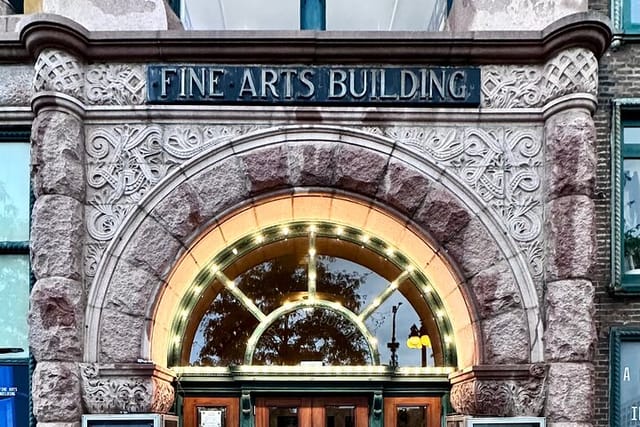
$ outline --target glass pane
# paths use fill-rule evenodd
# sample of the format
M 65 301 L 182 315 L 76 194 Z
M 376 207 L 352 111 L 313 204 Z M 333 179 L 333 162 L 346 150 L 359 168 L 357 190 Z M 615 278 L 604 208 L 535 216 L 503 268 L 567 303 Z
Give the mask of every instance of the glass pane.
M 299 9 L 300 0 L 272 0 L 267 3 L 260 0 L 181 0 L 181 19 L 186 29 L 191 30 L 297 30 L 299 26 Z
M 28 335 L 27 316 L 29 304 L 29 262 L 28 255 L 1 255 L 0 260 L 0 313 L 0 347 L 6 351 L 10 349 L 23 349 L 19 351 L 0 354 L 0 359 L 28 357 Z
M 0 170 L 0 241 L 27 241 L 29 233 L 29 206 L 30 194 L 29 143 L 0 143 L 0 158 L 3 162 L 3 166 Z
M 351 406 L 325 406 L 325 427 L 355 427 L 355 407 Z
M 627 4 L 630 8 L 630 19 L 632 24 L 640 24 L 640 3 L 636 0 L 627 0 Z
M 623 140 L 624 144 L 640 144 L 640 127 L 625 127 L 623 130 Z
M 280 365 L 291 366 L 298 365 L 304 362 L 316 362 L 325 365 L 361 365 L 370 364 L 372 360 L 367 341 L 360 333 L 358 329 L 347 319 L 332 311 L 320 307 L 298 309 L 281 317 L 265 331 L 256 344 L 256 349 L 254 353 L 253 363 L 260 365 Z
M 213 301 L 208 308 L 197 329 L 191 349 L 189 364 L 193 366 L 219 366 L 240 365 L 244 364 L 244 355 L 247 341 L 258 323 L 257 319 L 232 295 L 226 291 L 222 291 Z
M 270 407 L 269 410 L 269 427 L 298 427 L 298 408 L 294 407 Z
M 241 274 L 234 279 L 236 285 L 246 296 L 250 298 L 263 313 L 267 314 L 279 307 L 286 301 L 290 299 L 299 299 L 299 294 L 308 290 L 307 270 L 306 259 L 294 254 L 288 254 L 261 263 Z
M 400 0 L 396 1 L 376 0 L 326 0 L 327 30 L 378 30 L 382 31 L 393 30 L 439 30 L 438 25 L 434 28 L 428 28 L 435 10 L 441 3 L 446 4 L 446 0 Z
M 28 365 L 0 365 L 0 427 L 21 427 L 29 425 L 29 374 Z
M 198 427 L 225 427 L 226 419 L 226 407 L 198 407 Z
M 427 415 L 426 406 L 398 406 L 397 409 L 397 427 L 415 427 L 426 426 L 426 417 Z
M 619 389 L 620 409 L 618 413 L 619 420 L 619 424 L 612 423 L 612 425 L 627 426 L 638 426 L 638 406 L 640 406 L 640 387 L 638 387 L 638 356 L 640 353 L 640 342 L 630 341 L 625 341 L 620 342 L 620 364 L 621 370 L 618 377 Z
M 624 176 L 623 183 L 623 234 L 623 246 L 624 250 L 623 269 L 626 274 L 636 274 L 640 273 L 640 160 L 634 159 L 625 159 L 623 163 Z

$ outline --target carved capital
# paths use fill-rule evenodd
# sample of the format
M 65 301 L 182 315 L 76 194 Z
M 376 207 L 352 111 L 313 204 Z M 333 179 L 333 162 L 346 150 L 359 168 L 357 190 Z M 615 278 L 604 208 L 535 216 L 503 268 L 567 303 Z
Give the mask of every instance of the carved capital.
M 540 416 L 543 411 L 546 392 L 547 368 L 541 364 L 532 365 L 513 365 L 475 366 L 451 375 L 452 388 L 450 398 L 453 406 L 457 412 L 467 415 L 486 416 Z
M 174 401 L 175 391 L 172 384 L 173 376 L 170 372 L 152 364 L 113 364 L 105 365 L 93 363 L 80 364 L 82 384 L 82 397 L 84 406 L 89 413 L 167 413 Z
M 84 65 L 78 58 L 64 51 L 49 48 L 42 51 L 36 60 L 33 87 L 35 93 L 46 91 L 51 91 L 63 93 L 78 99 L 82 99 L 84 82 Z

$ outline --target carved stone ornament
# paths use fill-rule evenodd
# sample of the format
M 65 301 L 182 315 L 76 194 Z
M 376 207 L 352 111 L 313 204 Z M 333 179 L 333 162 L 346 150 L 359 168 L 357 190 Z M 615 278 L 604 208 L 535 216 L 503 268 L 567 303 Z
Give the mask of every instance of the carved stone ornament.
M 484 416 L 541 416 L 544 408 L 547 384 L 546 382 L 547 372 L 546 366 L 539 364 L 531 365 L 511 365 L 475 366 L 450 376 L 452 387 L 450 397 L 452 405 L 457 412 L 465 415 Z
M 84 84 L 84 74 L 83 65 L 77 58 L 66 52 L 54 49 L 45 49 L 39 55 L 36 61 L 33 86 L 34 92 L 47 91 L 61 92 L 76 98 L 81 98 Z
M 482 68 L 482 106 L 490 108 L 525 108 L 540 107 L 552 100 L 561 96 L 573 93 L 585 93 L 597 96 L 597 87 L 598 63 L 596 57 L 591 51 L 580 48 L 573 48 L 561 52 L 543 66 L 487 66 Z
M 94 363 L 80 365 L 82 384 L 82 397 L 84 406 L 88 412 L 101 414 L 112 413 L 167 413 L 173 404 L 175 393 L 172 383 L 173 375 L 168 371 L 148 363 L 113 365 L 100 365 Z
M 87 68 L 86 75 L 85 92 L 86 100 L 89 104 L 112 105 L 140 105 L 144 103 L 146 90 L 146 81 L 144 67 L 140 65 L 118 64 L 99 64 Z

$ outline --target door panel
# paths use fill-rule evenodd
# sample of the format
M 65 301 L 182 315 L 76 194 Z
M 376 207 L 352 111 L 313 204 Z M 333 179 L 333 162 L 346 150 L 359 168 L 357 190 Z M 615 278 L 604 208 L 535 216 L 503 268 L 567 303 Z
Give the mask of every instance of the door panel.
M 188 427 L 198 427 L 202 425 L 214 426 L 219 425 L 222 427 L 239 427 L 239 403 L 238 398 L 201 398 L 185 397 L 183 406 L 184 414 L 184 421 L 183 426 Z
M 440 398 L 434 397 L 404 397 L 400 398 L 384 398 L 384 427 L 440 427 L 440 422 L 441 402 Z
M 341 398 L 328 397 L 324 398 L 256 398 L 256 427 L 368 427 L 368 407 L 366 398 Z

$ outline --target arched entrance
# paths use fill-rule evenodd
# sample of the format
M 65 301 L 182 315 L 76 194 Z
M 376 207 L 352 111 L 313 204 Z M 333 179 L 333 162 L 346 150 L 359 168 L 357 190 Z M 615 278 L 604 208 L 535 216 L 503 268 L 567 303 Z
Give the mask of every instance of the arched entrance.
M 189 162 L 146 195 L 138 210 L 129 216 L 108 250 L 109 257 L 100 265 L 90 297 L 85 360 L 100 364 L 150 361 L 177 376 L 178 407 L 190 411 L 221 405 L 232 413 L 236 404 L 242 425 L 256 422 L 260 406 L 279 408 L 303 394 L 297 414 L 308 413 L 325 401 L 341 407 L 334 397 L 364 401 L 369 412 L 378 416 L 370 425 L 382 425 L 387 404 L 405 411 L 412 402 L 425 409 L 435 404 L 401 399 L 440 398 L 450 390 L 448 372 L 478 364 L 524 364 L 541 359 L 535 295 L 519 263 L 521 259 L 492 216 L 464 185 L 429 163 L 379 137 L 336 128 L 290 128 L 255 134 L 217 147 Z M 346 363 L 343 357 L 318 361 L 323 352 L 316 348 L 297 358 L 267 357 L 269 347 L 261 341 L 291 317 L 307 327 L 320 319 L 330 319 L 331 325 L 348 325 L 351 346 L 365 349 L 358 363 Z M 380 340 L 366 321 L 387 303 L 398 308 L 391 295 L 404 297 L 403 308 L 416 313 L 412 321 L 398 327 L 399 342 L 404 340 L 413 323 L 423 323 L 432 340 L 434 361 L 390 368 L 385 338 Z M 191 356 L 202 324 L 217 317 L 211 306 L 226 294 L 245 319 L 226 331 L 242 330 L 241 351 L 230 354 L 197 351 L 200 360 Z M 349 300 L 340 304 L 340 293 L 322 291 L 319 273 L 351 266 L 353 274 L 378 275 L 385 284 L 358 308 Z M 286 255 L 294 258 L 290 272 L 299 272 L 305 279 L 287 282 L 279 300 L 270 305 L 255 302 L 269 295 L 252 293 L 244 279 L 256 268 Z M 477 311 L 475 298 L 499 295 L 499 304 L 485 304 L 482 312 Z M 339 341 L 341 327 L 326 339 Z M 273 403 L 273 398 L 284 399 L 282 405 Z M 335 268 L 337 258 L 343 267 Z

